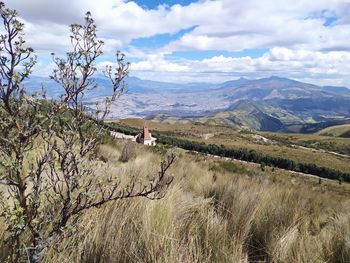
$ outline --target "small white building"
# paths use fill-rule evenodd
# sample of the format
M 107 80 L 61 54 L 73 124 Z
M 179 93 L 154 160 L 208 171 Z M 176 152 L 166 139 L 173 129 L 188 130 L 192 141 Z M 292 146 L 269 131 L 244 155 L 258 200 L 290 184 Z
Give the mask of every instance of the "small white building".
M 144 126 L 143 128 L 143 132 L 137 135 L 136 137 L 136 141 L 137 143 L 151 146 L 155 146 L 156 144 L 156 138 L 152 137 L 151 133 L 149 131 L 148 127 Z
M 127 140 L 136 141 L 136 137 L 131 135 L 125 135 L 127 134 L 112 131 L 110 132 L 111 136 L 112 136 L 117 139 L 123 139 Z

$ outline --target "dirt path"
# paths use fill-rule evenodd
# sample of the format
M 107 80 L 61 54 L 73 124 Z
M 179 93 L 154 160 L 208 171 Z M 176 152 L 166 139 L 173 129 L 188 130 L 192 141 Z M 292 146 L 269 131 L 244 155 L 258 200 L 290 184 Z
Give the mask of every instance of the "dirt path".
M 350 156 L 348 155 L 337 153 L 338 152 L 328 151 L 323 149 L 319 149 L 309 148 L 304 146 L 296 145 L 293 144 L 290 146 L 302 149 L 311 151 L 316 152 L 331 154 L 336 156 L 346 158 L 350 158 Z
M 322 149 L 318 149 L 312 148 L 307 147 L 295 144 L 289 144 L 290 147 L 297 148 L 314 152 L 325 153 L 334 155 L 339 157 L 348 158 L 350 159 L 350 155 L 343 154 L 336 152 L 326 150 Z M 275 143 L 279 143 L 279 141 L 276 141 L 272 139 L 269 139 L 263 136 L 259 135 L 260 138 L 263 139 L 264 142 L 268 142 L 269 141 Z M 288 146 L 288 145 L 287 143 L 286 146 Z
M 187 150 L 185 151 L 194 153 L 193 152 L 198 154 L 203 155 L 210 157 L 227 161 L 233 161 L 241 163 L 248 164 L 259 165 L 259 164 L 254 162 L 250 162 L 242 160 L 226 157 L 219 156 L 210 154 L 207 154 L 195 151 L 189 151 Z M 331 179 L 320 177 L 319 176 L 305 173 L 294 171 L 286 169 L 275 167 L 275 169 L 277 169 L 287 171 L 293 174 L 302 175 L 302 176 L 306 176 L 318 179 L 321 178 L 322 180 L 333 181 L 335 180 Z M 183 150 L 185 150 L 184 148 Z
M 192 152 L 203 155 L 211 157 L 229 161 L 234 161 L 242 163 L 250 164 L 259 165 L 258 163 L 245 161 L 237 159 L 215 155 L 199 152 L 195 151 L 191 151 L 181 148 L 187 152 Z M 284 171 L 289 171 L 290 173 L 297 174 L 302 176 L 306 176 L 316 178 L 322 178 L 322 180 L 335 181 L 332 179 L 324 178 L 319 176 L 305 173 L 295 171 L 281 168 L 275 167 L 277 169 L 286 170 Z M 326 150 L 322 150 L 323 153 L 328 153 L 338 155 L 343 157 L 350 158 L 350 156 L 346 155 L 343 155 L 338 153 L 325 151 Z M 295 145 L 290 145 L 293 146 L 298 147 L 304 149 L 312 151 L 321 151 L 316 149 Z M 120 135 L 125 136 L 123 135 L 128 136 L 126 135 L 121 133 L 117 133 Z M 263 137 L 264 139 L 268 140 L 270 139 Z M 272 140 L 270 140 L 270 141 L 274 141 Z

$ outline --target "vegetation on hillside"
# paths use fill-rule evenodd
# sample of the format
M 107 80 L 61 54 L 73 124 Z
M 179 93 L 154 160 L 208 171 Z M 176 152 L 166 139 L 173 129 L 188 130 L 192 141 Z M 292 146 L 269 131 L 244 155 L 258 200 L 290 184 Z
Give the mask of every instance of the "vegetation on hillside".
M 325 151 L 337 153 L 350 156 L 350 141 L 346 138 L 336 137 L 332 137 L 315 134 L 306 135 L 304 134 L 292 134 L 270 133 L 260 133 L 265 137 L 275 142 L 279 143 L 279 145 L 286 145 L 291 147 L 300 146 L 309 148 L 321 151 Z
M 11 263 L 25 262 L 41 263 L 50 247 L 64 235 L 74 230 L 78 220 L 87 210 L 100 207 L 109 202 L 136 197 L 146 197 L 150 199 L 158 199 L 163 197 L 165 188 L 171 183 L 172 178 L 166 177 L 166 172 L 175 159 L 173 155 L 169 156 L 160 164 L 160 171 L 149 177 L 145 183 L 131 173 L 125 182 L 115 174 L 106 174 L 96 170 L 96 151 L 105 129 L 100 124 L 108 115 L 110 106 L 124 90 L 123 78 L 128 74 L 129 64 L 125 62 L 124 55 L 117 51 L 115 68 L 108 65 L 104 73 L 111 81 L 112 95 L 103 102 L 97 103 L 96 108 L 84 105 L 84 95 L 87 90 L 97 88 L 94 76 L 97 70 L 96 61 L 101 55 L 103 42 L 97 38 L 95 23 L 88 11 L 83 25 L 75 24 L 70 26 L 72 50 L 66 54 L 66 58 L 59 58 L 52 54 L 55 66 L 51 78 L 61 86 L 62 94 L 59 100 L 49 100 L 44 96 L 27 94 L 23 81 L 29 78 L 36 61 L 32 48 L 26 47 L 23 31 L 25 26 L 18 17 L 16 11 L 6 8 L 5 4 L 0 1 L 0 14 L 3 24 L 2 34 L 0 38 L 0 216 L 4 231 L 2 238 L 4 251 L 2 260 Z
M 343 125 L 339 125 L 328 127 L 318 132 L 318 134 L 326 136 L 339 137 L 350 138 L 350 124 L 345 124 Z
M 236 149 L 228 148 L 223 145 L 217 146 L 219 145 L 209 144 L 209 145 L 192 141 L 183 140 L 171 137 L 163 136 L 158 136 L 158 142 L 171 145 L 182 148 L 188 150 L 194 151 L 220 156 L 266 165 L 303 173 L 308 174 L 316 175 L 323 178 L 333 179 L 343 181 L 350 182 L 350 174 L 346 173 L 326 167 L 321 167 L 315 164 L 311 163 L 298 163 L 290 159 L 286 158 L 270 156 L 263 153 L 252 150 L 244 149 L 246 148 Z
M 155 202 L 145 199 L 126 200 L 109 204 L 98 210 L 92 209 L 78 220 L 78 227 L 73 234 L 66 236 L 48 251 L 45 262 L 79 263 L 98 262 L 182 262 L 186 263 L 221 262 L 350 262 L 350 231 L 349 188 L 347 184 L 340 185 L 336 182 L 325 181 L 320 184 L 317 179 L 288 173 L 282 170 L 267 168 L 263 172 L 259 166 L 229 162 L 223 165 L 213 158 L 198 155 L 189 155 L 177 150 L 179 158 L 175 167 L 170 168 L 169 173 L 175 178 L 164 199 Z M 163 147 L 149 148 L 137 146 L 137 155 L 135 159 L 123 163 L 119 161 L 124 142 L 111 141 L 99 148 L 98 156 L 104 156 L 98 165 L 99 169 L 108 163 L 107 173 L 116 173 L 127 178 L 131 170 L 141 178 L 145 178 L 157 170 L 157 164 L 162 156 L 153 152 L 163 152 Z
M 109 136 L 108 130 L 112 128 L 128 134 L 137 134 L 134 129 L 103 122 L 108 114 L 110 104 L 118 98 L 124 88 L 123 79 L 128 73 L 128 65 L 124 60 L 124 55 L 118 52 L 116 58 L 116 68 L 107 67 L 105 73 L 112 83 L 113 95 L 94 109 L 83 104 L 85 90 L 97 87 L 94 79 L 96 59 L 102 54 L 101 48 L 104 43 L 96 37 L 96 27 L 90 13 L 86 14 L 85 23 L 70 25 L 72 49 L 64 59 L 54 56 L 55 68 L 51 78 L 63 87 L 60 101 L 52 101 L 43 96 L 29 96 L 22 84 L 28 78 L 36 62 L 32 49 L 26 46 L 23 36 L 24 25 L 17 17 L 16 11 L 8 9 L 0 1 L 0 13 L 4 27 L 0 41 L 0 261 L 9 263 L 94 262 L 275 262 L 350 262 L 350 211 L 349 207 L 350 188 L 348 184 L 293 173 L 275 167 L 319 175 L 328 178 L 350 181 L 350 174 L 329 168 L 262 153 L 251 149 L 234 149 L 227 146 L 184 140 L 185 132 L 153 133 L 163 145 L 149 148 L 127 142 L 118 141 Z M 261 164 L 218 160 L 203 153 L 231 157 Z M 200 141 L 211 137 L 207 134 L 201 134 Z M 175 161 L 175 153 L 178 157 L 176 168 L 172 165 Z M 174 146 L 190 150 L 189 154 Z
M 276 157 L 287 158 L 299 163 L 313 163 L 319 166 L 323 166 L 342 171 L 346 173 L 350 173 L 350 165 L 349 158 L 345 156 L 341 156 L 327 152 L 328 151 L 342 154 L 349 155 L 350 144 L 350 140 L 344 138 L 320 136 L 313 134 L 287 134 L 275 133 L 257 132 L 246 129 L 240 129 L 219 125 L 212 125 L 195 122 L 184 124 L 165 124 L 148 120 L 147 124 L 152 132 L 158 132 L 164 135 L 190 141 L 202 142 L 207 144 L 224 145 L 228 148 L 238 149 L 243 148 L 256 151 Z M 137 129 L 141 129 L 144 121 L 140 119 L 128 119 L 118 121 L 117 124 Z M 303 146 L 308 148 L 299 147 Z
M 235 148 L 229 148 L 224 145 L 208 144 L 210 145 L 204 143 L 176 138 L 175 136 L 168 136 L 163 133 L 155 132 L 152 134 L 157 137 L 159 143 L 175 146 L 186 150 L 199 152 L 208 154 L 236 159 L 260 164 L 289 170 L 314 175 L 325 178 L 342 181 L 350 182 L 350 173 L 344 172 L 334 169 L 317 165 L 313 163 L 307 163 L 297 162 L 288 158 L 272 156 L 253 150 L 245 148 L 233 149 Z M 107 123 L 106 128 L 132 135 L 137 134 L 137 130 L 129 127 L 126 127 L 116 123 Z

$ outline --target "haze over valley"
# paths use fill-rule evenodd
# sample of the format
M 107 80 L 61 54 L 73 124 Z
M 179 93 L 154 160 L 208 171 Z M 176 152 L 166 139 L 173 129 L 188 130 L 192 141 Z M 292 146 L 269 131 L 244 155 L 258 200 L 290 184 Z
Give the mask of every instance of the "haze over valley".
M 122 97 L 112 105 L 109 119 L 140 118 L 153 119 L 163 122 L 170 121 L 172 116 L 172 121 L 198 121 L 205 122 L 209 120 L 217 124 L 222 124 L 234 126 L 243 126 L 258 130 L 292 132 L 314 132 L 325 127 L 339 123 L 346 123 L 350 117 L 350 89 L 345 87 L 329 86 L 319 86 L 275 76 L 269 78 L 257 79 L 250 79 L 242 78 L 222 83 L 172 83 L 144 80 L 134 77 L 127 77 L 126 82 L 126 90 Z M 94 104 L 111 94 L 111 85 L 105 77 L 98 77 L 96 81 L 98 85 L 96 89 L 87 91 L 84 99 L 86 104 Z M 58 98 L 59 88 L 52 80 L 35 77 L 27 81 L 31 92 L 41 91 L 34 87 L 40 87 L 43 82 L 49 96 Z M 311 126 L 311 131 L 307 126 Z

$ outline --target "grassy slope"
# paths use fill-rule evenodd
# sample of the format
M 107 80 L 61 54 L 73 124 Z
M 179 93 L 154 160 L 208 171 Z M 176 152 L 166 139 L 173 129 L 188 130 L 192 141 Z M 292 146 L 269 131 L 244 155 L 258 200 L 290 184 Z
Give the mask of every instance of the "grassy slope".
M 179 149 L 168 149 L 160 146 L 153 148 L 136 145 L 136 158 L 124 163 L 119 162 L 122 146 L 125 142 L 113 141 L 100 147 L 98 154 L 100 171 L 125 180 L 132 175 L 137 175 L 141 181 L 156 173 L 163 154 L 167 151 L 174 151 L 178 157 L 177 163 L 171 168 L 170 173 L 175 178 L 165 198 L 159 201 L 153 201 L 141 198 L 110 203 L 99 210 L 93 209 L 82 217 L 75 232 L 57 243 L 48 253 L 45 263 L 112 262 L 242 262 L 252 261 L 269 262 L 349 262 L 350 258 L 350 211 L 349 207 L 350 185 L 322 179 L 321 185 L 317 178 L 303 176 L 283 170 L 260 167 L 259 165 L 236 162 L 224 162 L 215 158 L 191 154 Z M 0 241 L 0 256 L 5 253 L 3 249 L 4 243 Z M 4 233 L 5 226 L 0 221 L 0 233 Z M 0 240 L 4 241 L 4 235 L 0 234 Z
M 348 184 L 339 185 L 331 181 L 324 181 L 320 185 L 317 179 L 298 175 L 281 170 L 262 169 L 257 165 L 234 162 L 224 163 L 215 159 L 196 155 L 189 155 L 179 150 L 175 150 L 180 158 L 170 172 L 175 176 L 175 180 L 164 199 L 157 201 L 142 199 L 127 200 L 106 205 L 100 210 L 92 210 L 82 218 L 77 232 L 72 236 L 65 239 L 48 253 L 46 262 L 205 262 L 272 262 L 348 262 L 350 258 L 350 221 L 349 197 L 350 189 Z M 153 152 L 160 148 L 146 148 L 138 146 L 136 159 L 123 163 L 118 162 L 120 146 L 104 145 L 99 152 L 109 164 L 112 171 L 120 176 L 130 173 L 146 176 L 156 170 L 161 157 Z
M 350 138 L 350 124 L 346 124 L 344 125 L 338 125 L 329 127 L 322 130 L 317 133 L 317 134 L 327 136 L 339 137 L 343 137 Z
M 184 139 L 202 142 L 209 144 L 215 144 L 238 148 L 242 147 L 256 150 L 270 155 L 283 157 L 304 163 L 311 163 L 336 169 L 346 172 L 350 172 L 350 163 L 348 158 L 336 156 L 332 154 L 306 149 L 297 148 L 291 145 L 296 144 L 304 145 L 313 148 L 318 148 L 347 154 L 350 147 L 350 141 L 343 138 L 333 138 L 315 135 L 293 134 L 263 133 L 257 133 L 274 140 L 266 142 L 254 134 L 224 126 L 214 126 L 204 125 L 199 123 L 195 124 L 178 124 L 174 125 L 168 124 L 164 124 L 149 121 L 147 124 L 151 130 L 165 132 L 172 136 Z M 122 123 L 132 127 L 141 128 L 144 124 L 144 120 L 134 119 L 122 120 Z
M 321 150 L 331 151 L 343 154 L 350 155 L 350 143 L 349 139 L 340 137 L 333 137 L 325 136 L 317 134 L 293 134 L 273 133 L 263 132 L 262 135 L 273 140 L 281 143 L 287 145 L 298 145 Z

